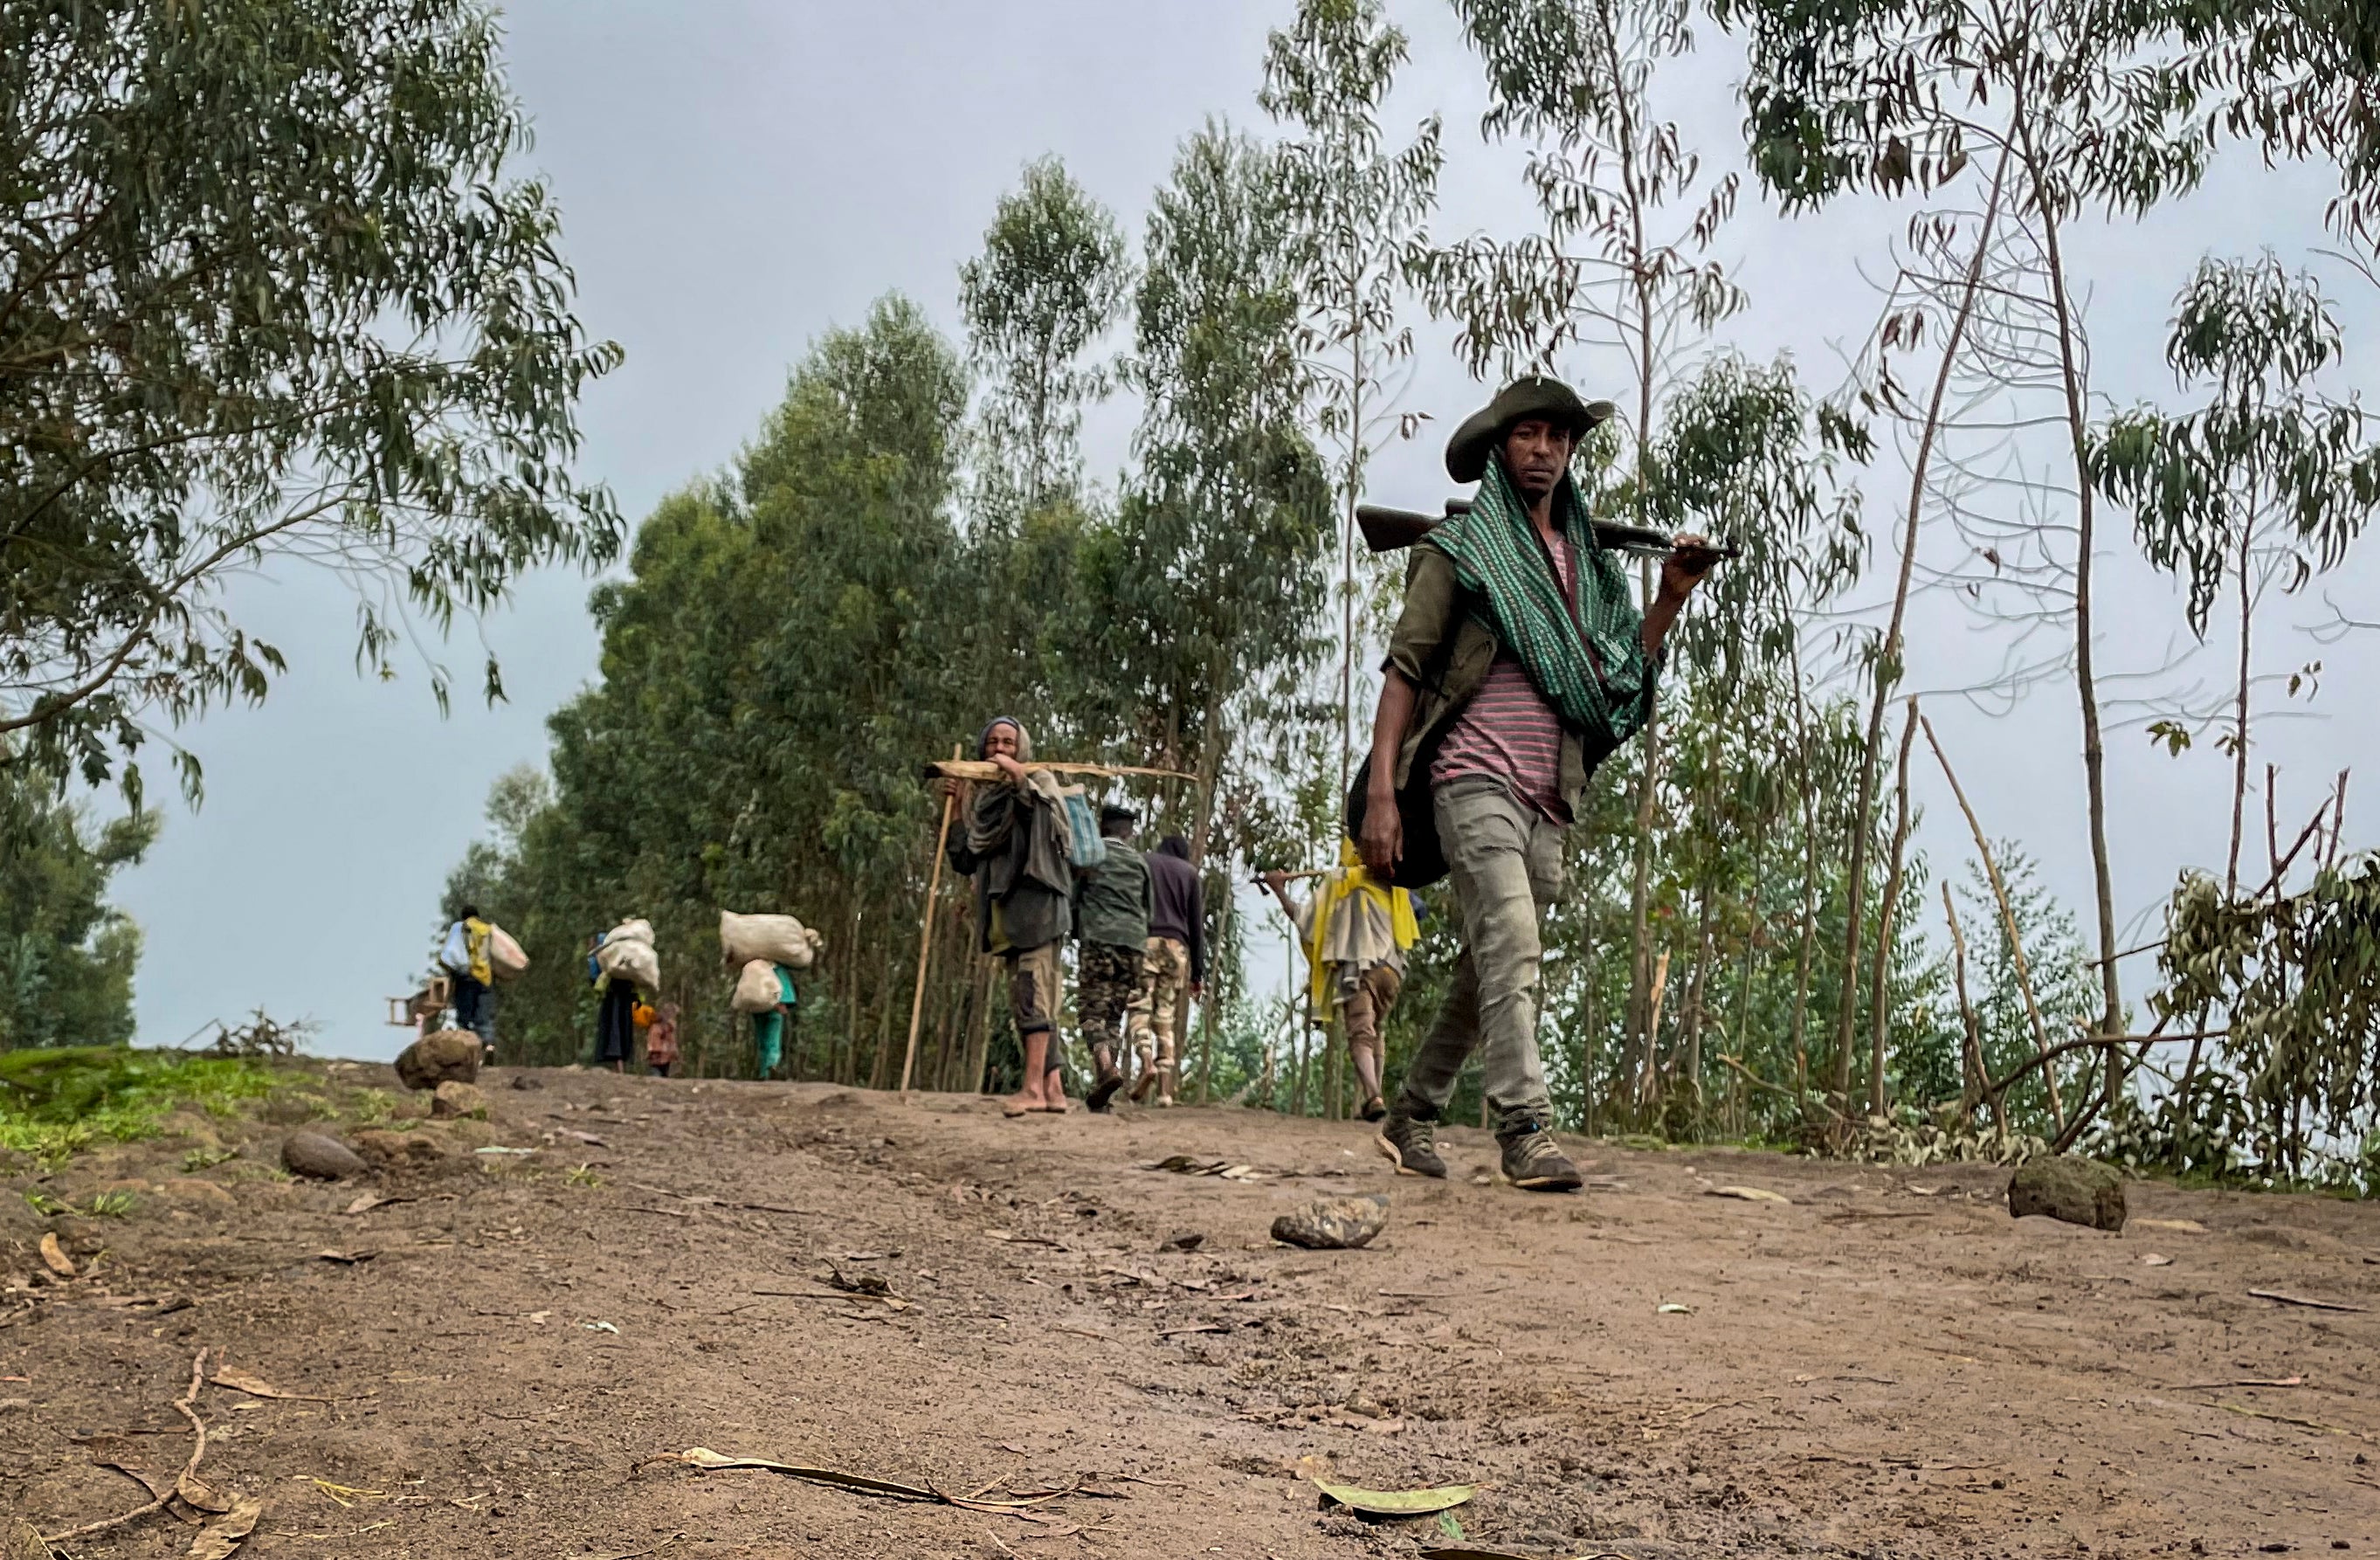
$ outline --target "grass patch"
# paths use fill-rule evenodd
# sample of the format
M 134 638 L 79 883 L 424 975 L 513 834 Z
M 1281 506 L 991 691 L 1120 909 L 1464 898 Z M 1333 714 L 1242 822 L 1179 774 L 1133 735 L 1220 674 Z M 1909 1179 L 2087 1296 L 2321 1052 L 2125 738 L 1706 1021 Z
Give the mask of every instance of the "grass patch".
M 272 1095 L 280 1080 L 258 1061 L 117 1047 L 27 1048 L 0 1054 L 0 1148 L 30 1156 L 49 1168 L 101 1142 L 132 1140 L 155 1135 L 162 1118 L 177 1108 L 193 1107 L 219 1115 L 231 1114 L 240 1103 Z

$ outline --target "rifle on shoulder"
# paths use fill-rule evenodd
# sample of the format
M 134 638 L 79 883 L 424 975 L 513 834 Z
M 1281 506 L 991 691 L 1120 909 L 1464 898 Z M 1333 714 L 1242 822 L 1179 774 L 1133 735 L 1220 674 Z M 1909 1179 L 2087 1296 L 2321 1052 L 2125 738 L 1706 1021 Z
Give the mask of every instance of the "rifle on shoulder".
M 1356 522 L 1369 551 L 1378 555 L 1412 546 L 1448 518 L 1469 513 L 1472 501 L 1458 497 L 1447 500 L 1440 517 L 1377 505 L 1357 505 L 1355 512 Z M 1608 550 L 1664 557 L 1676 549 L 1672 536 L 1649 529 L 1600 520 L 1592 523 L 1598 544 Z M 1721 557 L 1735 557 L 1739 550 L 1732 546 L 1714 546 L 1708 550 Z

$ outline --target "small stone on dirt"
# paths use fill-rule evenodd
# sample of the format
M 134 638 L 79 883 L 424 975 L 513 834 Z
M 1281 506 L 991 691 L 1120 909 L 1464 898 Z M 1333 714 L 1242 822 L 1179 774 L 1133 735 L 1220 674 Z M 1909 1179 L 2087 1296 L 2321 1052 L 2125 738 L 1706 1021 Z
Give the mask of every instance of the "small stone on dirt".
M 313 1179 L 333 1180 L 361 1177 L 369 1174 L 369 1165 L 343 1143 L 316 1132 L 294 1132 L 283 1141 L 282 1165 L 293 1175 Z
M 2107 1231 L 2121 1231 L 2126 1220 L 2126 1199 L 2122 1176 L 2111 1166 L 2070 1155 L 2034 1160 L 2015 1171 L 2007 1197 L 2012 1217 L 2044 1215 L 2067 1223 Z
M 515 1074 L 509 1080 L 509 1087 L 517 1091 L 530 1091 L 540 1090 L 543 1086 L 540 1080 L 532 1074 L 523 1072 Z
M 1187 1252 L 1196 1249 L 1204 1240 L 1203 1233 L 1195 1231 L 1181 1231 L 1169 1236 L 1161 1244 L 1160 1250 Z
M 1376 1237 L 1385 1226 L 1389 1205 L 1387 1195 L 1378 1194 L 1318 1200 L 1277 1218 L 1270 1228 L 1273 1240 L 1314 1249 L 1360 1249 Z
M 473 1083 L 450 1080 L 438 1083 L 433 1094 L 431 1111 L 433 1118 L 443 1120 L 467 1119 L 485 1120 L 489 1115 L 490 1103 L 487 1095 Z
M 423 1133 L 370 1130 L 355 1134 L 352 1145 L 356 1152 L 369 1164 L 383 1171 L 427 1168 L 446 1158 L 445 1150 L 438 1141 Z
M 195 1177 L 176 1177 L 163 1182 L 158 1188 L 159 1196 L 169 1204 L 195 1210 L 226 1213 L 237 1210 L 237 1201 L 229 1191 L 217 1183 Z
M 406 1047 L 395 1059 L 395 1067 L 401 1082 L 408 1089 L 429 1091 L 443 1081 L 476 1082 L 483 1050 L 479 1035 L 470 1031 L 448 1030 L 433 1032 Z

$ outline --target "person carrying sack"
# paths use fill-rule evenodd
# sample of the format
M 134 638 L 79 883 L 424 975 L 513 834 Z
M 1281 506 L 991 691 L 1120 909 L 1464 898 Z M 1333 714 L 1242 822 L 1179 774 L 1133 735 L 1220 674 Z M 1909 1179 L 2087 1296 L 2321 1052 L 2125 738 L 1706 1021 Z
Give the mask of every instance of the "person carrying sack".
M 493 926 L 480 916 L 476 907 L 466 905 L 457 920 L 450 925 L 443 943 L 441 959 L 450 976 L 455 1027 L 475 1032 L 480 1040 L 485 1059 L 492 1060 L 494 1053 L 493 986 L 494 971 L 489 956 Z
M 1377 1123 L 1388 1113 L 1382 1091 L 1383 1047 L 1380 1030 L 1401 992 L 1407 955 L 1419 934 L 1415 905 L 1407 890 L 1377 883 L 1367 872 L 1353 842 L 1342 840 L 1340 866 L 1321 875 L 1311 899 L 1300 903 L 1287 891 L 1288 873 L 1274 870 L 1261 876 L 1295 927 L 1309 967 L 1309 1000 L 1315 1013 L 1335 1013 L 1361 1092 L 1361 1119 Z
M 1030 759 L 1030 739 L 1018 720 L 1003 715 L 990 722 L 978 739 L 977 756 L 1000 769 L 1002 779 L 975 786 L 962 807 L 966 827 L 953 831 L 945 851 L 952 870 L 974 877 L 981 951 L 1000 959 L 1007 968 L 1012 1011 L 1024 1055 L 1024 1077 L 1017 1092 L 1003 1102 L 1004 1115 L 1062 1114 L 1068 1109 L 1054 1017 L 1062 996 L 1062 950 L 1072 930 L 1073 875 L 1065 819 L 1037 794 L 1023 764 Z
M 1663 566 L 1658 595 L 1640 614 L 1616 557 L 1598 544 L 1570 466 L 1581 436 L 1613 414 L 1610 402 L 1586 403 L 1562 383 L 1535 375 L 1513 382 L 1456 431 L 1446 451 L 1450 476 L 1479 486 L 1469 514 L 1451 517 L 1414 546 L 1402 609 L 1390 643 L 1362 792 L 1351 799 L 1350 825 L 1366 868 L 1381 883 L 1418 888 L 1432 877 L 1407 868 L 1435 855 L 1452 882 L 1462 943 L 1451 993 L 1411 1064 L 1375 1141 L 1402 1174 L 1445 1177 L 1433 1133 L 1470 1054 L 1482 1054 L 1488 1104 L 1496 1113 L 1502 1179 L 1529 1190 L 1576 1190 L 1583 1178 L 1556 1143 L 1537 1039 L 1541 919 L 1563 883 L 1565 834 L 1593 768 L 1644 726 L 1654 707 L 1666 633 L 1718 555 L 1699 536 L 1681 536 Z

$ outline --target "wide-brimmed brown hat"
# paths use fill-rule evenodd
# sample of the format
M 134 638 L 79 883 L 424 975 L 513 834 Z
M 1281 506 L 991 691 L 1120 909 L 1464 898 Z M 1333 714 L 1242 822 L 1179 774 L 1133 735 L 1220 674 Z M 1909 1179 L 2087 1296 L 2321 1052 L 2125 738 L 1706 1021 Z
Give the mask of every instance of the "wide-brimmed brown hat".
M 1569 428 L 1574 438 L 1613 416 L 1616 408 L 1610 401 L 1584 401 L 1570 386 L 1548 377 L 1529 375 L 1511 383 L 1485 408 L 1466 419 L 1456 430 L 1447 447 L 1446 463 L 1450 476 L 1459 483 L 1474 483 L 1484 477 L 1489 457 L 1514 423 L 1527 418 L 1540 418 Z

